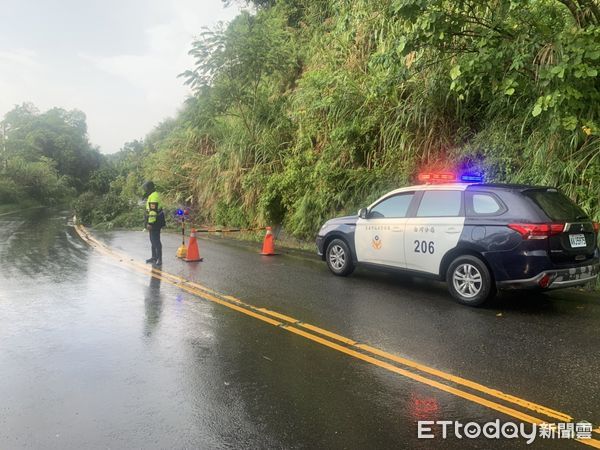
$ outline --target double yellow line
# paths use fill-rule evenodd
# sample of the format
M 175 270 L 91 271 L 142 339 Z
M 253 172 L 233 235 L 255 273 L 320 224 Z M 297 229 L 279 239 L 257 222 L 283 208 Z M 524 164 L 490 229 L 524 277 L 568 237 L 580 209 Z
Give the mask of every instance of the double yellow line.
M 221 294 L 200 284 L 135 261 L 128 256 L 112 249 L 96 239 L 82 225 L 76 225 L 75 229 L 80 237 L 93 248 L 138 272 L 150 275 L 194 295 L 229 308 L 337 351 L 410 379 L 507 415 L 520 421 L 533 424 L 560 422 L 573 422 L 574 418 L 570 415 L 547 407 L 485 386 L 470 380 L 447 373 L 351 339 L 280 313 L 248 304 L 234 297 Z M 600 441 L 595 439 L 577 439 L 578 442 L 600 449 Z M 526 409 L 536 415 L 521 411 Z M 593 432 L 600 433 L 600 427 Z M 514 409 L 519 406 L 522 410 Z

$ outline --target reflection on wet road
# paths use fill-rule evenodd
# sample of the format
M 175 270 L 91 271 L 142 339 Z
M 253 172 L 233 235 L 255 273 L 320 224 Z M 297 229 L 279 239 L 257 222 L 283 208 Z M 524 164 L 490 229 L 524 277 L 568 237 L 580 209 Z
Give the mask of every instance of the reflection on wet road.
M 431 447 L 431 440 L 417 440 L 416 420 L 508 421 L 510 417 L 335 351 L 186 292 L 169 283 L 134 270 L 84 245 L 63 217 L 53 217 L 36 210 L 21 215 L 0 217 L 0 372 L 0 448 L 122 448 L 289 447 L 298 448 Z M 597 328 L 600 312 L 597 295 L 566 292 L 530 299 L 510 296 L 501 304 L 485 310 L 468 309 L 447 299 L 443 287 L 363 271 L 346 280 L 330 277 L 322 263 L 294 255 L 261 259 L 253 248 L 238 244 L 201 240 L 204 263 L 186 266 L 171 256 L 165 261 L 164 270 L 252 304 L 279 312 L 434 368 L 468 378 L 587 420 L 599 423 Z M 113 232 L 100 237 L 112 247 L 143 261 L 147 252 L 147 236 L 140 232 Z M 457 448 L 513 447 L 524 442 L 450 439 L 436 443 Z M 582 446 L 569 440 L 533 444 L 538 448 Z M 179 244 L 177 235 L 164 237 L 165 251 L 173 254 Z

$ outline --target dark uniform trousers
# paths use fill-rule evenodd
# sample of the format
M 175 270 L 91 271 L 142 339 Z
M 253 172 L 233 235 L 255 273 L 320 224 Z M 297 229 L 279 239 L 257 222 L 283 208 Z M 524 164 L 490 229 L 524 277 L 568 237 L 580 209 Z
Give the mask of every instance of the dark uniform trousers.
M 153 226 L 149 233 L 151 245 L 152 258 L 156 260 L 162 260 L 162 246 L 160 236 L 161 228 L 157 226 Z

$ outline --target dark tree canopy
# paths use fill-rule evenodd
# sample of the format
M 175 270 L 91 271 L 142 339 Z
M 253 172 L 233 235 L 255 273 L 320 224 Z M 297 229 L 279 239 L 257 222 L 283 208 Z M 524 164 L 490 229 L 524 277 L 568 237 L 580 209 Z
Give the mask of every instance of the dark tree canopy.
M 17 186 L 29 183 L 37 177 L 41 179 L 39 183 L 60 183 L 65 192 L 69 189 L 82 190 L 93 172 L 101 166 L 102 157 L 97 149 L 91 146 L 87 136 L 86 114 L 78 110 L 69 111 L 59 108 L 54 108 L 42 113 L 32 104 L 25 103 L 14 108 L 6 114 L 1 124 L 4 132 L 3 140 L 4 174 L 13 179 Z M 31 196 L 43 198 L 46 196 L 40 186 L 30 192 Z M 59 187 L 51 189 L 53 197 L 59 196 Z

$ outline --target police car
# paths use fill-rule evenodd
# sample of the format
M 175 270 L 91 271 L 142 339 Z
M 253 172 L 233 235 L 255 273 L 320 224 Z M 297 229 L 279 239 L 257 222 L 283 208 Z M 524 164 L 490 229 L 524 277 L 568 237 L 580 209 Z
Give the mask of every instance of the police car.
M 497 289 L 549 289 L 579 286 L 595 280 L 600 269 L 600 253 L 598 247 L 599 226 L 578 206 L 555 188 L 523 185 L 484 184 L 475 176 L 464 176 L 459 183 L 451 173 L 432 173 L 418 176 L 425 184 L 398 189 L 384 195 L 367 208 L 360 209 L 357 216 L 341 217 L 327 221 L 319 231 L 316 242 L 319 254 L 335 275 L 346 276 L 352 273 L 357 264 L 396 269 L 420 276 L 432 277 L 446 281 L 451 295 L 461 303 L 477 306 L 494 296 Z

